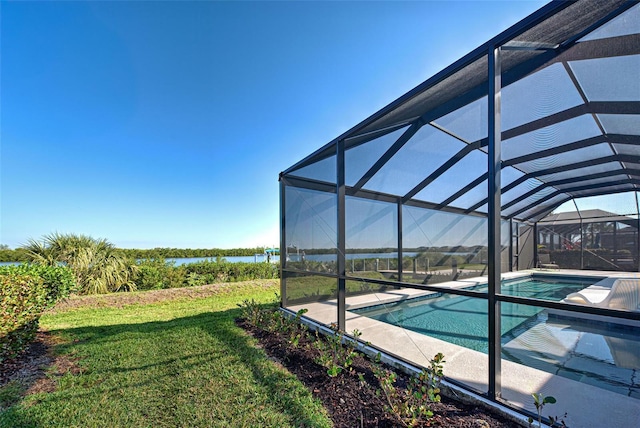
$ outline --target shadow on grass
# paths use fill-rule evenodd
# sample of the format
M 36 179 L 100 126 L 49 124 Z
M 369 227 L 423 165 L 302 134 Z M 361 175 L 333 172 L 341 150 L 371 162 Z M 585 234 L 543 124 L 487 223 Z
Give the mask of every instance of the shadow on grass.
M 53 330 L 52 334 L 62 334 L 71 341 L 55 346 L 55 353 L 84 355 L 84 347 L 102 343 L 112 349 L 118 349 L 121 341 L 131 340 L 132 335 L 146 340 L 157 333 L 159 341 L 174 334 L 194 334 L 194 331 L 204 331 L 214 339 L 211 352 L 202 352 L 202 347 L 193 349 L 200 352 L 189 353 L 189 348 L 167 353 L 160 361 L 145 362 L 143 356 L 139 364 L 121 363 L 117 361 L 107 368 L 97 368 L 87 367 L 87 375 L 97 375 L 85 387 L 71 391 L 71 397 L 60 395 L 47 396 L 41 401 L 70 400 L 90 399 L 95 394 L 91 389 L 115 374 L 149 370 L 161 366 L 175 366 L 175 371 L 166 367 L 160 370 L 163 377 L 177 376 L 180 372 L 198 370 L 205 373 L 214 358 L 231 358 L 237 365 L 237 361 L 250 372 L 252 377 L 249 382 L 264 391 L 268 401 L 278 411 L 288 416 L 295 426 L 313 426 L 317 424 L 317 412 L 314 416 L 309 408 L 308 401 L 299 399 L 290 389 L 291 377 L 268 361 L 264 352 L 253 345 L 253 339 L 240 328 L 235 325 L 235 318 L 241 315 L 239 308 L 220 312 L 211 312 L 163 321 L 158 321 L 136 324 L 121 324 Z M 37 411 L 28 411 L 33 405 L 23 406 L 19 403 L 0 413 L 0 427 L 31 427 L 47 425 L 47 420 L 41 418 Z M 126 383 L 100 390 L 101 396 L 125 388 L 134 392 L 137 388 L 158 383 L 158 378 L 136 382 L 133 377 Z M 229 376 L 228 388 L 234 389 L 233 375 L 226 374 L 222 377 Z M 203 389 L 203 394 L 208 392 Z

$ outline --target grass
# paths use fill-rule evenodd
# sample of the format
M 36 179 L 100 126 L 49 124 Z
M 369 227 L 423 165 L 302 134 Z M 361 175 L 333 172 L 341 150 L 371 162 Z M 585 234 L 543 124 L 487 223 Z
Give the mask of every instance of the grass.
M 253 282 L 223 288 L 215 296 L 193 299 L 163 300 L 148 304 L 134 304 L 119 308 L 76 308 L 43 316 L 40 326 L 54 334 L 61 343 L 55 347 L 55 352 L 76 359 L 82 373 L 55 375 L 57 386 L 55 392 L 33 394 L 16 400 L 16 385 L 3 392 L 6 401 L 16 403 L 0 413 L 0 427 L 81 427 L 103 426 L 170 427 L 241 427 L 332 426 L 325 411 L 297 379 L 268 359 L 245 332 L 233 323 L 240 312 L 237 304 L 250 297 L 260 302 L 273 301 L 278 281 L 257 285 Z

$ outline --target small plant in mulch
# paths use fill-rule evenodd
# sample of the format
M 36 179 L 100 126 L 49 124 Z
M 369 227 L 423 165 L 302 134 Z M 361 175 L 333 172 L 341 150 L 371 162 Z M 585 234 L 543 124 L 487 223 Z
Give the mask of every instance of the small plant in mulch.
M 396 373 L 379 365 L 374 368 L 374 374 L 379 381 L 381 387 L 377 395 L 383 394 L 387 402 L 385 409 L 395 415 L 401 424 L 408 427 L 414 427 L 432 418 L 434 414 L 431 407 L 431 403 L 437 403 L 441 401 L 439 384 L 443 376 L 444 355 L 438 352 L 430 362 L 430 367 L 424 369 L 416 376 L 411 377 L 405 390 L 396 386 L 397 377 Z
M 552 396 L 545 396 L 541 393 L 533 393 L 532 395 L 537 414 L 538 428 L 542 427 L 542 409 L 548 404 L 554 404 L 558 401 Z M 553 416 L 548 416 L 551 426 L 567 427 L 567 426 L 564 420 L 567 416 L 566 412 L 563 417 Z M 534 421 L 532 417 L 528 417 L 529 428 L 533 428 L 533 423 Z
M 295 348 L 298 346 L 302 338 L 309 336 L 308 327 L 301 322 L 301 318 L 307 311 L 307 309 L 300 309 L 294 317 L 287 316 L 280 312 L 272 305 L 265 306 L 257 303 L 254 299 L 249 300 L 245 300 L 242 304 L 238 304 L 242 311 L 242 316 L 244 320 L 252 326 L 263 330 L 270 333 L 286 337 L 289 344 Z
M 356 352 L 357 340 L 362 334 L 357 330 L 352 333 L 355 340 L 345 340 L 345 334 L 334 325 L 332 325 L 333 334 L 320 338 L 318 332 L 316 332 L 316 340 L 313 342 L 314 346 L 319 352 L 315 362 L 327 369 L 327 374 L 331 377 L 336 377 L 345 370 L 353 372 L 353 366 L 354 358 L 359 354 Z

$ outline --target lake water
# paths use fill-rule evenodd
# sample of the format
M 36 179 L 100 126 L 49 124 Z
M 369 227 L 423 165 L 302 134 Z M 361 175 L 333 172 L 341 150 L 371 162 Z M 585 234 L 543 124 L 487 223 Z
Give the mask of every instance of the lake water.
M 388 253 L 368 253 L 346 254 L 346 260 L 359 259 L 391 259 L 399 257 L 397 252 L 392 252 Z M 252 256 L 227 256 L 222 258 L 229 262 L 243 262 L 247 263 L 262 262 L 266 262 L 266 256 L 262 254 Z M 305 255 L 305 259 L 310 261 L 327 262 L 336 260 L 336 254 L 312 254 L 310 255 Z M 211 260 L 215 261 L 215 258 L 201 257 L 203 258 L 167 258 L 166 261 L 175 261 L 176 266 L 185 264 L 196 263 L 205 260 Z M 294 261 L 301 259 L 302 254 L 290 254 L 290 259 Z M 418 254 L 414 252 L 406 252 L 402 254 L 408 257 L 412 257 Z M 271 262 L 279 262 L 279 256 L 271 256 Z
M 225 256 L 221 258 L 229 262 L 235 263 L 238 262 L 250 263 L 261 262 L 266 262 L 266 256 L 262 254 L 252 256 Z M 203 261 L 215 261 L 217 258 L 205 257 L 198 257 L 194 258 L 165 258 L 166 261 L 174 261 L 176 266 L 195 263 Z M 279 262 L 279 256 L 271 256 L 271 262 Z
M 346 260 L 359 259 L 391 259 L 399 257 L 397 252 L 392 252 L 388 253 L 368 253 L 346 254 Z M 267 262 L 265 254 L 259 254 L 252 256 L 226 256 L 222 258 L 229 262 L 235 263 L 238 262 L 250 263 L 261 262 Z M 207 260 L 215 261 L 217 258 L 205 257 L 196 257 L 194 258 L 166 258 L 165 261 L 174 261 L 176 266 L 187 264 L 195 263 Z M 310 255 L 305 255 L 306 260 L 322 262 L 336 261 L 336 254 L 312 254 Z M 295 261 L 302 257 L 301 254 L 290 254 L 291 260 Z M 402 256 L 409 257 L 413 257 L 419 253 L 412 252 L 404 252 Z M 0 265 L 15 265 L 20 264 L 19 262 L 0 262 Z M 280 259 L 277 255 L 271 257 L 271 262 L 278 263 Z
M 393 259 L 398 257 L 398 252 L 389 252 L 387 253 L 360 253 L 346 254 L 345 256 L 346 260 L 369 259 Z M 304 256 L 305 260 L 311 261 L 324 262 L 336 261 L 337 257 L 336 254 L 305 254 Z M 292 261 L 302 261 L 302 253 L 290 253 L 288 258 Z M 403 252 L 403 257 L 413 257 L 419 253 L 414 252 Z

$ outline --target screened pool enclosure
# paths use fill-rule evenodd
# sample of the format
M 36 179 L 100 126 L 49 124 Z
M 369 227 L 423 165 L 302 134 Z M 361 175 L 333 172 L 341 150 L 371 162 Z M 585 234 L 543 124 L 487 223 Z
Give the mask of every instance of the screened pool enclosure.
M 640 414 L 640 6 L 637 1 L 592 0 L 572 2 L 552 2 L 483 45 L 280 174 L 282 307 L 293 311 L 306 307 L 308 319 L 349 332 L 357 328 L 371 345 L 400 360 L 420 366 L 437 352 L 445 353 L 447 379 L 457 387 L 524 412 L 534 410 L 530 393 L 541 392 L 558 398 L 557 414 L 568 413 L 569 426 L 639 426 Z M 613 410 L 620 410 L 620 424 L 610 425 Z M 479 344 L 467 345 L 467 337 Z

